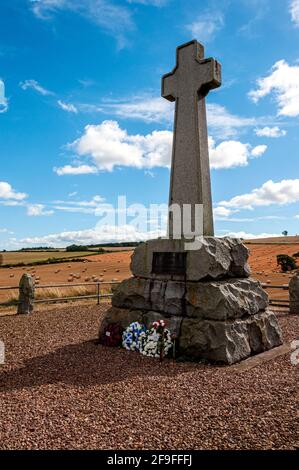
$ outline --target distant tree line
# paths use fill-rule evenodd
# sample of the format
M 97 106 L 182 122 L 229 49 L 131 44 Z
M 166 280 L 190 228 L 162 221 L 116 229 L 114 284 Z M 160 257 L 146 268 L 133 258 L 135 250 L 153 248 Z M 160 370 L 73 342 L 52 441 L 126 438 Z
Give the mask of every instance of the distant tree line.
M 142 243 L 143 242 L 113 242 L 115 243 L 110 243 L 96 244 L 88 245 L 89 249 L 91 248 L 104 247 L 135 247 Z
M 66 252 L 77 252 L 92 251 L 93 248 L 96 248 L 96 251 L 101 253 L 105 251 L 104 250 L 100 248 L 92 246 L 93 247 L 86 245 L 79 245 L 73 244 L 71 245 L 66 247 Z
M 38 251 L 56 251 L 58 250 L 52 247 L 42 246 L 38 247 L 22 248 L 17 251 L 23 252 Z

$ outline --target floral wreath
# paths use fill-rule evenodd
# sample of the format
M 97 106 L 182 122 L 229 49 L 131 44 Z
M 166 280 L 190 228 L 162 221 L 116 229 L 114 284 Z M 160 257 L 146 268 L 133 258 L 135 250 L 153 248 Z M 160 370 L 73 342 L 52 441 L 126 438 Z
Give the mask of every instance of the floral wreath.
M 123 327 L 118 323 L 109 323 L 104 329 L 99 339 L 99 343 L 104 345 L 107 346 L 114 347 L 119 346 L 121 345 L 122 339 Z
M 122 344 L 124 348 L 131 351 L 135 351 L 139 350 L 139 340 L 141 335 L 145 334 L 146 330 L 145 326 L 140 324 L 139 322 L 132 322 L 126 329 L 123 333 L 122 338 Z
M 163 356 L 167 356 L 167 355 L 173 344 L 170 331 L 165 328 L 165 322 L 161 320 L 153 322 L 153 327 L 140 335 L 139 344 L 139 350 L 142 355 L 150 357 L 158 357 L 162 360 Z

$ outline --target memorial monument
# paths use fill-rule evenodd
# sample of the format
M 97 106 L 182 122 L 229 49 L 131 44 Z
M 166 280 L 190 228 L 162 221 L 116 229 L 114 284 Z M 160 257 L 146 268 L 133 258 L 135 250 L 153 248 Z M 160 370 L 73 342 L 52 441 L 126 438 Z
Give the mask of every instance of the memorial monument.
M 107 312 L 100 328 L 100 334 L 108 323 L 119 322 L 124 328 L 134 321 L 144 322 L 148 328 L 154 320 L 164 319 L 168 327 L 177 339 L 177 355 L 192 359 L 203 359 L 231 364 L 281 344 L 281 333 L 276 317 L 268 308 L 268 297 L 258 281 L 251 278 L 248 263 L 248 250 L 238 239 L 214 237 L 207 130 L 205 98 L 209 91 L 221 85 L 221 66 L 213 58 L 205 59 L 203 46 L 195 40 L 177 47 L 176 65 L 173 71 L 162 77 L 162 97 L 176 102 L 170 186 L 168 228 L 168 237 L 149 241 L 138 246 L 132 255 L 131 268 L 133 277 L 122 282 L 115 290 L 112 300 L 112 306 Z M 197 224 L 198 209 L 201 208 L 201 223 Z

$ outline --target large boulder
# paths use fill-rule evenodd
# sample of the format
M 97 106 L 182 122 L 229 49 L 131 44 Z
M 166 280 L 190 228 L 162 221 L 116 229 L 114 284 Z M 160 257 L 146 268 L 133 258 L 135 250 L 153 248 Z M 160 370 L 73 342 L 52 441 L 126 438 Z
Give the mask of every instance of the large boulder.
M 182 324 L 183 317 L 175 316 L 167 316 L 158 312 L 150 311 L 144 313 L 142 321 L 146 325 L 147 329 L 151 328 L 153 322 L 161 320 L 164 320 L 166 328 L 170 330 L 171 334 L 176 336 L 178 338 L 180 334 L 181 322 Z
M 196 249 L 192 249 L 188 248 L 188 241 L 184 240 L 173 240 L 161 239 L 151 240 L 138 246 L 133 253 L 131 263 L 131 270 L 134 276 L 149 279 L 165 279 L 195 281 L 242 277 L 240 278 L 249 277 L 250 273 L 249 267 L 247 263 L 248 257 L 248 248 L 238 239 L 227 237 L 222 238 L 210 237 L 197 237 L 197 242 Z M 153 254 L 156 252 L 186 252 L 186 276 L 175 274 L 162 273 L 157 274 L 152 272 Z
M 225 281 L 196 282 L 167 281 L 131 278 L 124 281 L 115 289 L 112 301 L 113 306 L 120 308 L 137 309 L 162 312 L 168 315 L 188 316 L 192 317 L 217 320 L 223 320 L 242 317 L 248 315 L 253 315 L 260 311 L 265 310 L 268 304 L 268 297 L 258 281 L 251 279 L 229 279 Z
M 112 304 L 114 307 L 131 309 L 140 309 L 151 310 L 151 301 L 150 297 L 152 288 L 152 284 L 150 280 L 144 279 L 133 278 L 129 278 L 121 282 L 114 290 L 112 300 Z
M 180 354 L 187 358 L 198 359 L 205 359 L 222 363 L 231 364 L 238 362 L 250 356 L 282 344 L 282 338 L 280 329 L 275 315 L 271 312 L 263 312 L 244 319 L 239 319 L 232 321 L 213 321 L 190 318 L 184 318 L 181 327 L 181 333 L 179 341 L 179 350 Z
M 121 308 L 112 307 L 108 309 L 100 326 L 99 337 L 101 335 L 108 324 L 114 323 L 118 323 L 125 329 L 133 322 L 137 321 L 142 323 L 142 311 L 138 310 L 120 309 Z
M 34 281 L 30 274 L 24 273 L 21 278 L 19 284 L 19 294 L 18 303 L 17 314 L 29 314 L 33 312 L 34 306 L 35 288 Z
M 251 279 L 229 279 L 231 280 L 199 283 L 187 283 L 186 302 L 186 311 L 188 316 L 206 319 L 217 320 L 224 320 L 238 318 L 248 315 L 253 315 L 267 308 L 268 304 L 268 294 L 263 290 L 259 281 Z

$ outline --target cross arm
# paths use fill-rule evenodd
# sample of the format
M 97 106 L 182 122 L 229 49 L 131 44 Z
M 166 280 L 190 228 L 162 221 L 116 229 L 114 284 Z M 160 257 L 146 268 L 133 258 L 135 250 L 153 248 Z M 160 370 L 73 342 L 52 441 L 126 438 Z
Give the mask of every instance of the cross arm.
M 207 58 L 209 59 L 196 60 L 203 66 L 202 69 L 201 81 L 199 85 L 199 92 L 205 96 L 212 89 L 217 88 L 221 86 L 221 66 L 219 62 L 212 58 Z
M 176 79 L 175 72 L 171 72 L 162 76 L 162 86 L 161 93 L 162 97 L 170 101 L 175 101 L 176 97 Z

